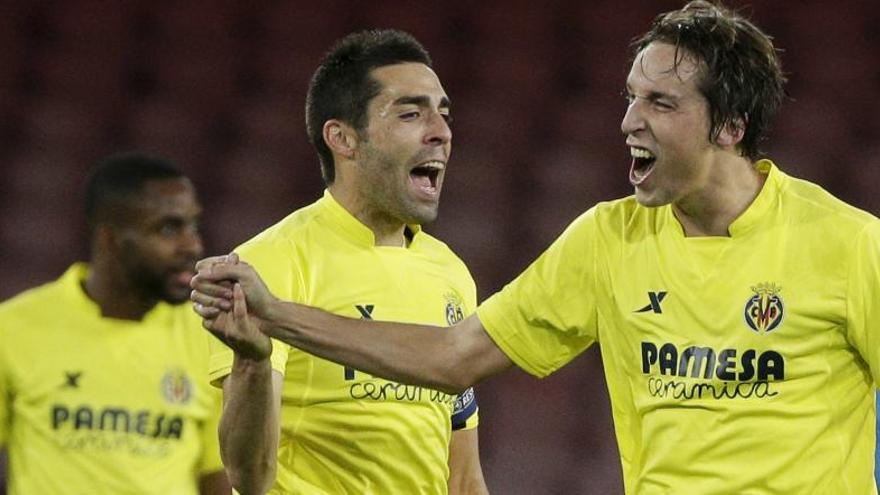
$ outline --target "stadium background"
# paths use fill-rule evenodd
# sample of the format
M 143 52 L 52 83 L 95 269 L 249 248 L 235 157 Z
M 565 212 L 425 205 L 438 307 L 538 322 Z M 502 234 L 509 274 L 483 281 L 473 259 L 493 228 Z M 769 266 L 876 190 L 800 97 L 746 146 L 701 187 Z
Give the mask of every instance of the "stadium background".
M 223 252 L 320 195 L 322 188 L 316 157 L 304 134 L 303 103 L 308 80 L 328 45 L 351 30 L 390 26 L 412 32 L 429 50 L 454 107 L 454 147 L 439 220 L 428 229 L 449 243 L 473 269 L 482 299 L 503 286 L 545 248 L 575 216 L 598 201 L 630 194 L 627 175 L 630 160 L 618 127 L 626 105 L 620 95 L 629 61 L 628 41 L 645 30 L 656 13 L 683 5 L 677 1 L 547 1 L 477 2 L 469 1 L 371 2 L 332 0 L 302 2 L 129 0 L 0 0 L 0 261 L 0 299 L 57 276 L 72 261 L 87 257 L 81 187 L 89 163 L 108 152 L 136 147 L 164 154 L 179 162 L 196 181 L 205 205 L 204 230 L 209 254 Z M 816 181 L 840 197 L 875 214 L 880 213 L 880 62 L 880 10 L 874 0 L 812 1 L 733 1 L 777 39 L 790 80 L 789 95 L 765 150 L 787 172 Z M 482 412 L 481 444 L 488 483 L 496 494 L 620 493 L 620 472 L 598 351 L 593 348 L 567 368 L 540 383 L 517 370 L 478 386 Z

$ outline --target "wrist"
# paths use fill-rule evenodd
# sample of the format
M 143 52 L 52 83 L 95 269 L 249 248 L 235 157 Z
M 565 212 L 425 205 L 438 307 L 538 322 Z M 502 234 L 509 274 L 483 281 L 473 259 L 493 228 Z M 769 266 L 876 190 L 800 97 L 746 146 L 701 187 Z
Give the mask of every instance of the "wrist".
M 275 298 L 271 298 L 269 302 L 263 307 L 262 313 L 258 319 L 258 328 L 264 335 L 271 336 L 273 335 L 272 330 L 278 326 L 278 318 L 280 301 Z
M 233 369 L 235 369 L 245 373 L 258 373 L 267 369 L 271 369 L 270 361 L 271 351 L 264 356 L 243 355 L 236 352 L 233 358 Z

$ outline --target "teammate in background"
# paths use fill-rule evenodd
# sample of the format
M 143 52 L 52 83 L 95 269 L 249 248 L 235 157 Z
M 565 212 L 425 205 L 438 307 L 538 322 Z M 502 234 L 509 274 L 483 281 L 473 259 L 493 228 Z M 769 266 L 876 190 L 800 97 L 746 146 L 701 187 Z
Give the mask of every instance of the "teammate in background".
M 268 292 L 254 270 L 232 257 L 203 260 L 193 281 L 195 307 L 214 334 L 256 341 L 263 338 L 240 331 L 252 328 L 301 349 L 388 378 L 455 392 L 514 365 L 542 377 L 566 364 L 593 343 L 600 342 L 627 493 L 825 493 L 874 494 L 874 389 L 880 378 L 880 220 L 838 200 L 819 187 L 787 175 L 759 153 L 758 145 L 783 98 L 784 79 L 772 40 L 747 20 L 719 5 L 696 0 L 679 10 L 660 15 L 634 46 L 634 60 L 626 84 L 627 107 L 621 126 L 632 155 L 629 177 L 635 196 L 596 205 L 576 220 L 523 274 L 448 332 L 418 325 L 357 321 L 293 304 Z M 237 282 L 234 294 L 215 283 L 221 280 Z M 229 311 L 241 316 L 245 300 L 250 317 L 230 320 Z
M 0 446 L 8 447 L 10 494 L 126 493 L 135 494 L 227 494 L 231 492 L 220 460 L 217 435 L 220 406 L 220 395 L 204 383 L 208 360 L 208 340 L 186 302 L 194 263 L 203 253 L 197 224 L 201 209 L 191 182 L 166 160 L 136 153 L 109 156 L 97 164 L 87 185 L 86 208 L 91 244 L 90 262 L 73 264 L 60 279 L 25 292 L 0 305 Z
M 432 68 L 429 55 L 414 38 L 397 30 L 352 33 L 334 45 L 312 78 L 306 102 L 308 134 L 318 153 L 327 189 L 321 199 L 297 211 L 236 249 L 236 253 L 257 268 L 275 293 L 287 300 L 318 306 L 330 312 L 354 318 L 403 321 L 438 326 L 453 325 L 476 308 L 476 287 L 466 267 L 446 245 L 422 231 L 420 225 L 435 219 L 451 143 L 450 102 Z M 320 359 L 262 335 L 243 320 L 241 329 L 249 338 L 228 338 L 212 356 L 211 377 L 224 389 L 224 410 L 220 427 L 221 449 L 233 486 L 244 493 L 348 493 L 405 494 L 486 493 L 478 452 L 476 403 L 472 389 L 456 395 L 391 382 Z

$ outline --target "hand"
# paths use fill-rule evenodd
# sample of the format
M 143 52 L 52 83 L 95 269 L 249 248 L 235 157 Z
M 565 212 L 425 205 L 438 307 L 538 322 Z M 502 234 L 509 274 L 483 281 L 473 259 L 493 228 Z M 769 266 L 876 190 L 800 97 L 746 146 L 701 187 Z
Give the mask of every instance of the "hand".
M 247 301 L 240 283 L 234 283 L 232 290 L 232 306 L 231 311 L 220 311 L 215 308 L 206 307 L 199 303 L 194 303 L 194 309 L 203 319 L 203 326 L 235 352 L 237 356 L 254 361 L 262 361 L 271 356 L 272 348 L 271 339 L 260 331 L 259 324 L 254 317 L 249 315 Z
M 228 255 L 212 257 L 201 260 L 196 265 L 197 274 L 192 279 L 191 286 L 194 290 L 191 294 L 191 299 L 195 302 L 200 304 L 207 310 L 202 317 L 213 318 L 222 311 L 230 311 L 232 307 L 232 292 L 230 284 L 238 281 L 246 297 L 250 314 L 262 319 L 266 317 L 269 305 L 276 301 L 255 269 L 245 262 L 239 259 L 237 254 L 233 253 Z M 210 311 L 211 307 L 220 311 Z

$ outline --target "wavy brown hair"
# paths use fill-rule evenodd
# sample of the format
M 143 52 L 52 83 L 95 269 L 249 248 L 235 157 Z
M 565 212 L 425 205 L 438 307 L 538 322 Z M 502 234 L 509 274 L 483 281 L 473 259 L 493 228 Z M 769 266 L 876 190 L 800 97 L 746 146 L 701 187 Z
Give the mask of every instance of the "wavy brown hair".
M 778 55 L 771 38 L 747 19 L 721 5 L 702 0 L 694 0 L 679 10 L 667 12 L 655 18 L 649 31 L 633 42 L 634 57 L 653 42 L 667 43 L 676 46 L 673 70 L 677 70 L 682 58 L 691 57 L 702 67 L 697 87 L 708 101 L 711 122 L 709 139 L 713 142 L 726 126 L 744 127 L 744 135 L 739 145 L 742 154 L 753 160 L 760 156 L 759 145 L 764 138 L 785 95 L 784 88 L 785 81 Z

